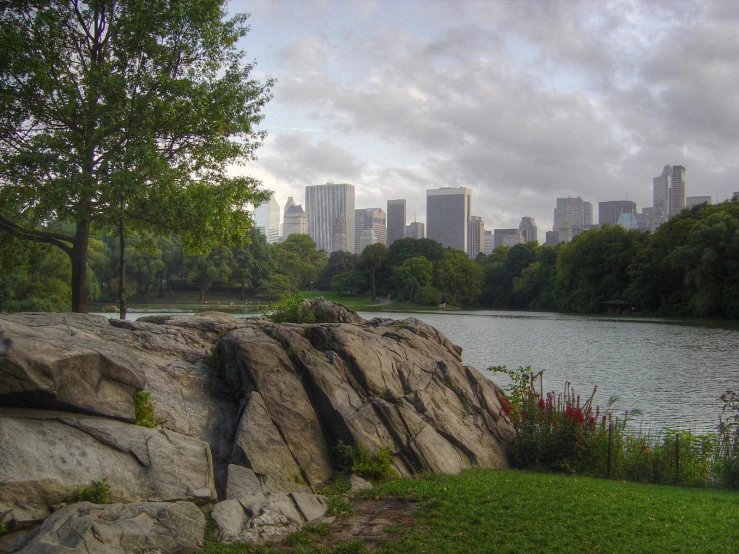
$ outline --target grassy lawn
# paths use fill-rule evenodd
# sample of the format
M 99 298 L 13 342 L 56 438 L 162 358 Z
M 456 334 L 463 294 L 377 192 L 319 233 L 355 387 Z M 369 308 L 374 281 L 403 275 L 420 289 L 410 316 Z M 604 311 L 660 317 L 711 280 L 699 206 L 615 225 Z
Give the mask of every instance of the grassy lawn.
M 378 486 L 373 495 L 389 495 L 414 501 L 420 506 L 409 529 L 391 535 L 378 551 L 382 553 L 598 553 L 660 553 L 664 552 L 711 553 L 739 552 L 739 492 L 637 484 L 572 476 L 514 471 L 468 470 L 457 476 L 427 475 L 410 479 L 400 479 Z M 322 526 L 304 531 L 277 545 L 258 547 L 251 545 L 221 546 L 208 542 L 205 552 L 250 552 L 261 554 L 284 552 L 298 554 L 367 552 L 362 543 L 348 542 L 327 545 L 328 528 Z

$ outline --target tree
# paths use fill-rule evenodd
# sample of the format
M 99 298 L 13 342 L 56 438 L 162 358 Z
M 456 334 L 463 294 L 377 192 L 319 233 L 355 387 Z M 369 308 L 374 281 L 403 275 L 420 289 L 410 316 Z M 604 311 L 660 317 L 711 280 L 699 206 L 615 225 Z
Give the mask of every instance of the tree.
M 388 249 L 388 255 L 390 266 L 396 268 L 401 265 L 404 261 L 411 258 L 420 256 L 424 257 L 433 264 L 440 259 L 444 251 L 443 245 L 434 239 L 424 239 L 405 238 L 394 241 Z
M 291 234 L 281 243 L 273 245 L 278 270 L 292 279 L 294 287 L 303 290 L 309 289 L 311 283 L 315 283 L 319 274 L 327 263 L 325 251 L 316 249 L 315 243 L 309 235 L 301 234 Z
M 430 284 L 433 276 L 433 264 L 423 256 L 406 259 L 400 266 L 395 268 L 393 273 L 393 277 L 399 290 L 407 292 L 408 296 L 408 302 L 412 301 L 416 291 L 420 288 Z
M 366 246 L 359 258 L 360 264 L 369 278 L 372 292 L 372 298 L 376 299 L 377 283 L 377 279 L 378 273 L 386 274 L 389 269 L 388 260 L 388 250 L 383 243 L 377 243 Z
M 455 302 L 461 302 L 465 304 L 473 303 L 481 292 L 483 283 L 483 272 L 480 266 L 465 253 L 453 248 L 447 248 L 435 266 L 435 284 L 441 291 L 446 293 Z
M 341 250 L 332 252 L 329 256 L 328 260 L 315 283 L 315 287 L 319 290 L 328 290 L 332 287 L 331 283 L 334 276 L 351 270 L 356 269 L 359 257 L 355 254 Z
M 364 291 L 367 287 L 367 281 L 364 273 L 357 269 L 353 269 L 342 273 L 336 274 L 331 280 L 330 286 L 332 291 L 339 293 L 354 293 Z
M 265 196 L 252 178 L 226 176 L 227 165 L 249 161 L 265 135 L 254 128 L 261 119 L 260 110 L 269 99 L 272 80 L 260 83 L 249 78 L 252 65 L 243 63 L 244 54 L 235 45 L 247 31 L 245 14 L 226 19 L 225 0 L 181 0 L 177 2 L 149 2 L 141 0 L 5 0 L 0 15 L 0 166 L 0 229 L 17 237 L 58 247 L 71 259 L 72 309 L 81 313 L 88 310 L 87 264 L 91 228 L 118 228 L 122 271 L 124 267 L 125 223 L 158 232 L 178 232 L 189 250 L 203 252 L 214 246 L 240 242 L 252 222 L 248 204 L 257 204 Z M 52 231 L 43 225 L 52 218 L 71 221 L 75 227 L 72 233 Z

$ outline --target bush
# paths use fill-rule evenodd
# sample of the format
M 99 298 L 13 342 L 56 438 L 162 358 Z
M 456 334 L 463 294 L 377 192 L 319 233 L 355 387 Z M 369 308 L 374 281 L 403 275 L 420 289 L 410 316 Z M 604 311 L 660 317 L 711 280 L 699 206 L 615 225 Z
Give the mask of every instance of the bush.
M 728 390 L 720 397 L 724 404 L 720 418 L 719 429 L 719 446 L 717 454 L 717 466 L 724 485 L 733 489 L 739 489 L 739 392 Z
M 265 315 L 270 319 L 276 323 L 290 322 L 291 323 L 316 323 L 315 313 L 309 308 L 307 302 L 303 300 L 299 294 L 293 294 L 287 293 L 282 296 L 281 301 L 273 312 Z

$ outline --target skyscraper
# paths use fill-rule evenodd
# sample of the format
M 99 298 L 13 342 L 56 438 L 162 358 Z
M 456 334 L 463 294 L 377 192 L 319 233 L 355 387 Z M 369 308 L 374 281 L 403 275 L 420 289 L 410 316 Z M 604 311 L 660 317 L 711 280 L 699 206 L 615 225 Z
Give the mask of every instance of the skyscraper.
M 307 222 L 305 212 L 301 204 L 295 204 L 293 197 L 289 197 L 284 209 L 283 220 L 283 229 L 282 236 L 286 237 L 292 234 L 307 234 Z
M 471 216 L 468 225 L 468 235 L 467 254 L 471 259 L 475 259 L 480 252 L 484 253 L 485 247 L 485 234 L 484 223 L 480 216 Z
M 462 187 L 458 188 L 447 187 L 427 190 L 427 214 L 426 218 L 427 238 L 436 240 L 446 247 L 452 247 L 467 253 L 467 231 L 470 214 L 471 192 L 469 188 Z
M 533 217 L 523 216 L 521 221 L 519 225 L 519 229 L 523 237 L 523 242 L 538 241 L 538 233 L 537 226 Z
M 405 237 L 406 221 L 406 199 L 387 200 L 387 221 L 386 244 L 389 248 L 394 241 Z
M 405 230 L 405 234 L 406 238 L 422 239 L 425 238 L 425 227 L 424 223 L 414 221 L 407 225 Z
M 523 235 L 519 229 L 494 229 L 493 233 L 494 239 L 494 247 L 503 246 L 511 247 L 520 244 L 524 243 Z
M 355 253 L 360 255 L 365 246 L 371 244 L 380 243 L 385 244 L 386 240 L 386 225 L 387 219 L 385 211 L 380 208 L 370 208 L 366 209 L 355 209 Z
M 652 215 L 652 229 L 654 230 L 667 220 L 670 214 L 670 201 L 669 203 L 672 175 L 672 167 L 669 165 L 665 165 L 660 176 L 653 178 L 653 204 L 654 212 Z
M 307 228 L 308 233 L 315 242 L 318 249 L 322 249 L 329 253 L 338 250 L 354 252 L 355 210 L 355 186 L 350 184 L 327 184 L 323 185 L 306 186 L 306 206 Z
M 563 226 L 563 222 L 568 222 L 574 233 L 589 229 L 593 223 L 593 207 L 592 203 L 585 201 L 579 196 L 577 197 L 557 198 L 557 206 L 554 210 L 554 220 L 553 231 L 559 231 Z
M 632 214 L 636 215 L 637 211 L 637 205 L 632 201 L 623 200 L 619 201 L 613 201 L 599 202 L 599 217 L 598 222 L 601 226 L 606 224 L 613 225 L 618 224 L 619 219 L 622 214 Z
M 669 216 L 672 217 L 679 214 L 685 207 L 686 198 L 685 167 L 677 165 L 678 166 L 672 166 L 672 176 L 669 203 Z
M 280 208 L 272 193 L 269 200 L 264 200 L 254 211 L 254 217 L 255 225 L 266 239 L 267 243 L 273 243 L 278 242 L 280 233 L 279 229 L 280 221 Z
M 712 196 L 687 196 L 686 199 L 686 205 L 685 203 L 686 208 L 691 208 L 698 205 L 702 204 L 706 204 L 711 205 L 712 203 Z

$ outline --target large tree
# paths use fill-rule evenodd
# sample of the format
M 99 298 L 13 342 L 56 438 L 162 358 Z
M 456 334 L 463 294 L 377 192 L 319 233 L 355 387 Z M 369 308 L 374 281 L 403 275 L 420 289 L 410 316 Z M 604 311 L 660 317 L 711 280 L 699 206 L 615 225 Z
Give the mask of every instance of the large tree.
M 252 178 L 226 176 L 227 166 L 251 160 L 264 135 L 254 128 L 261 119 L 260 110 L 270 97 L 271 80 L 261 84 L 249 78 L 252 65 L 245 62 L 236 42 L 248 31 L 245 14 L 226 19 L 225 0 L 0 0 L 0 179 L 0 229 L 23 239 L 51 244 L 65 251 L 72 263 L 72 310 L 86 313 L 88 306 L 87 264 L 90 235 L 93 227 L 116 228 L 123 235 L 126 224 L 160 233 L 169 230 L 181 234 L 184 245 L 194 251 L 240 241 L 251 223 L 249 204 L 259 203 L 264 196 Z M 56 232 L 45 226 L 52 219 L 74 222 L 73 233 Z

